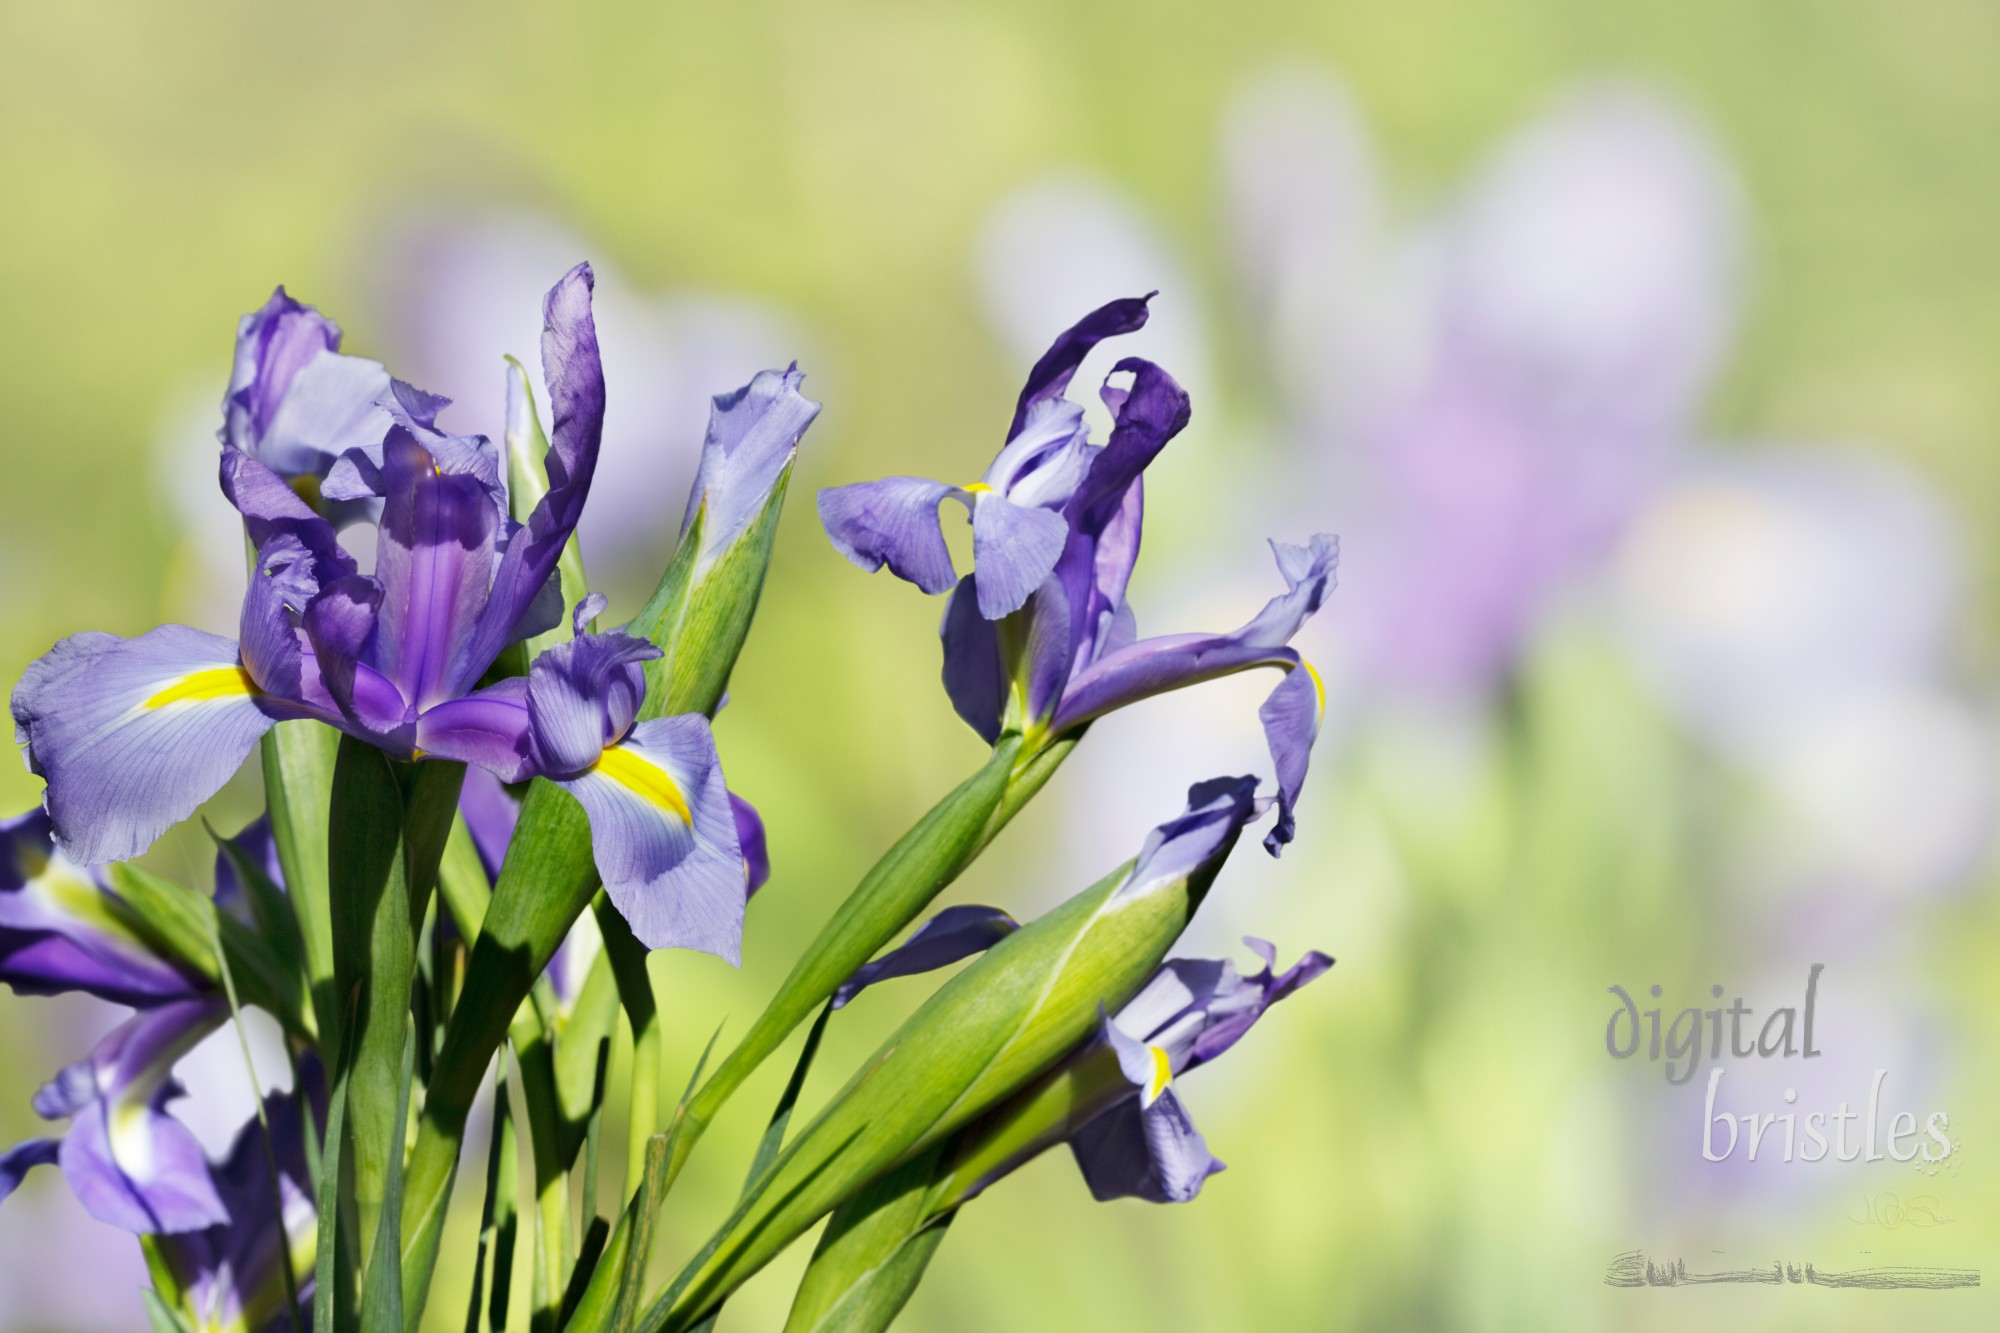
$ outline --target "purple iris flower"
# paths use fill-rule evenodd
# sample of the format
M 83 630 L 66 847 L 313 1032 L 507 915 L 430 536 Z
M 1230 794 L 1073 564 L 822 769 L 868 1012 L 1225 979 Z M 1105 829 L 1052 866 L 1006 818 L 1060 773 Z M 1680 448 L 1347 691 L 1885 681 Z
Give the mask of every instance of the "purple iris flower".
M 1219 1056 L 1243 1037 L 1269 1007 L 1325 972 L 1333 962 L 1315 950 L 1279 975 L 1274 945 L 1249 936 L 1244 941 L 1265 963 L 1260 973 L 1243 978 L 1229 960 L 1171 960 L 1115 1018 L 1105 1020 L 1099 1040 L 1115 1057 L 1128 1091 L 1071 1137 L 1071 1149 L 1094 1197 L 1101 1201 L 1130 1196 L 1163 1203 L 1188 1201 L 1198 1194 L 1205 1179 L 1225 1166 L 1212 1156 L 1171 1086 L 1173 1080 Z M 1090 1047 L 1073 1059 L 1092 1059 Z
M 889 568 L 927 592 L 943 592 L 955 575 L 933 511 L 945 494 L 972 495 L 975 570 L 957 583 L 943 618 L 944 682 L 958 714 L 990 742 L 1013 729 L 1039 744 L 1140 699 L 1253 667 L 1275 667 L 1287 675 L 1260 711 L 1277 768 L 1280 817 L 1265 841 L 1274 856 L 1295 833 L 1292 812 L 1325 708 L 1317 675 L 1287 643 L 1333 587 L 1338 540 L 1317 534 L 1306 547 L 1272 543 L 1288 590 L 1242 627 L 1226 634 L 1182 634 L 1139 640 L 1126 592 L 1141 542 L 1144 470 L 1190 419 L 1188 396 L 1168 373 L 1136 356 L 1118 361 L 1101 393 L 1115 423 L 1104 445 L 1089 444 L 1080 409 L 1063 396 L 1079 365 L 1099 342 L 1143 327 L 1151 297 L 1111 301 L 1065 332 L 1033 368 L 1018 401 L 1008 443 L 988 474 L 989 492 L 903 477 L 830 489 L 820 494 L 821 518 L 836 548 L 864 569 Z M 981 546 L 980 517 L 996 498 L 1007 507 L 992 523 L 1001 535 Z M 1059 544 L 1039 535 L 1059 529 Z
M 142 924 L 93 867 L 76 864 L 56 847 L 48 814 L 39 809 L 0 823 L 0 978 L 20 994 L 43 995 L 80 991 L 117 1003 L 143 1008 L 193 997 L 211 989 L 206 982 L 173 966 L 154 945 Z
M 71 1119 L 70 1129 L 59 1138 L 26 1141 L 0 1157 L 0 1199 L 6 1196 L 33 1165 L 59 1164 L 73 1193 L 94 1218 L 137 1234 L 187 1232 L 229 1220 L 200 1144 L 186 1126 L 167 1113 L 164 1106 L 184 1091 L 172 1077 L 173 1065 L 227 1018 L 227 1005 L 214 997 L 168 1003 L 136 1014 L 102 1040 L 88 1057 L 65 1068 L 34 1096 L 34 1109 L 45 1119 Z
M 1094 1196 L 1101 1201 L 1130 1196 L 1163 1203 L 1194 1199 L 1206 1178 L 1222 1169 L 1171 1087 L 1174 1080 L 1220 1056 L 1242 1038 L 1271 1006 L 1328 970 L 1333 959 L 1315 950 L 1279 974 L 1273 944 L 1248 936 L 1245 941 L 1265 965 L 1247 978 L 1229 960 L 1171 959 L 1115 1017 L 1103 1020 L 1099 1035 L 1065 1059 L 1053 1076 L 1069 1076 L 1081 1093 L 1064 1135 Z M 1016 928 L 1011 917 L 995 908 L 967 905 L 941 911 L 904 944 L 856 972 L 837 994 L 836 1005 L 880 980 L 930 971 L 975 954 Z M 1198 849 L 1213 819 L 1192 810 L 1179 824 L 1155 831 L 1158 846 Z M 1033 1138 L 1031 1152 L 1010 1158 L 974 1182 L 960 1200 L 970 1198 L 1050 1145 L 1054 1138 Z
M 70 636 L 30 667 L 12 698 L 18 737 L 47 786 L 46 802 L 58 845 L 84 863 L 132 858 L 219 789 L 275 720 L 316 717 L 405 761 L 435 757 L 481 764 L 508 782 L 547 775 L 585 803 L 605 886 L 649 947 L 688 946 L 735 957 L 746 881 L 737 828 L 705 718 L 686 716 L 633 725 L 645 684 L 638 664 L 660 653 L 641 638 L 585 634 L 538 659 L 528 676 L 477 687 L 503 648 L 560 620 L 555 569 L 587 496 L 600 442 L 605 393 L 591 308 L 592 271 L 579 264 L 544 299 L 543 359 L 553 417 L 546 493 L 523 525 L 508 518 L 496 452 L 485 438 L 445 436 L 434 425 L 442 401 L 396 383 L 380 405 L 390 424 L 377 445 L 352 445 L 326 472 L 326 499 L 380 505 L 377 572 L 362 576 L 325 520 L 268 464 L 228 442 L 222 452 L 222 488 L 243 516 L 257 556 L 236 642 L 172 624 L 130 640 L 95 633 Z M 297 357 L 268 350 L 261 364 L 273 375 Z M 603 605 L 595 597 L 577 608 L 579 630 Z M 303 334 L 278 330 L 268 344 L 282 349 Z
M 208 1228 L 162 1237 L 159 1248 L 163 1259 L 183 1287 L 186 1311 L 199 1329 L 239 1329 L 249 1333 L 265 1333 L 288 1326 L 284 1264 L 289 1261 L 302 1305 L 311 1299 L 316 1241 L 316 1211 L 305 1140 L 306 1126 L 298 1092 L 268 1095 L 263 1103 L 270 1136 L 268 1147 L 264 1127 L 253 1117 L 238 1132 L 225 1157 L 212 1171 L 228 1220 Z M 324 1122 L 324 1105 L 315 1106 L 315 1122 Z M 271 1161 L 277 1162 L 277 1191 L 272 1186 Z M 314 1088 L 313 1101 L 323 1103 L 324 1092 Z

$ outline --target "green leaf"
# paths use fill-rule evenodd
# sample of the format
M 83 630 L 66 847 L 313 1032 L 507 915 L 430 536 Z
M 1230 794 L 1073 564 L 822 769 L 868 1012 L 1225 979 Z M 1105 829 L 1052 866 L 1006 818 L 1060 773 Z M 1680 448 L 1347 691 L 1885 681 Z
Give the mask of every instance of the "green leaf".
M 493 1117 L 473 1286 L 467 1312 L 466 1333 L 479 1333 L 482 1304 L 488 1304 L 490 1333 L 505 1333 L 515 1245 L 518 1150 L 504 1059 L 496 1075 Z M 482 1284 L 490 1270 L 490 1304 L 483 1299 Z
M 747 1194 L 778 1155 L 788 1125 L 807 1076 L 813 1063 L 833 1009 L 830 1002 L 822 1010 L 809 1031 L 797 1062 L 757 1149 L 746 1177 L 745 1191 Z
M 336 949 L 336 991 L 351 1002 L 358 996 L 349 1093 L 352 1161 L 361 1253 L 371 1254 L 392 1167 L 400 1179 L 406 1126 L 395 1110 L 403 1091 L 401 1073 L 417 961 L 416 944 L 456 808 L 464 765 L 438 761 L 396 765 L 367 743 L 343 736 L 337 757 L 331 806 L 329 884 Z
M 403 1333 L 404 1323 L 400 1239 L 393 1225 L 378 1228 L 367 1270 L 361 1315 L 361 1333 Z M 396 1102 L 398 1123 L 407 1125 L 418 1035 L 414 1023 L 406 1014 L 404 1047 Z M 383 1214 L 392 1219 L 400 1216 L 403 1184 L 403 1157 L 400 1140 L 389 1161 L 382 1207 Z
M 330 1028 L 337 1028 L 341 1007 L 333 993 L 334 954 L 327 873 L 330 796 L 340 734 L 332 728 L 308 719 L 279 723 L 266 732 L 260 744 L 267 811 L 286 886 L 288 903 L 298 923 L 310 992 L 319 1010 L 330 1015 Z M 339 1047 L 339 1032 L 328 1030 L 320 1055 L 329 1061 Z
M 915 1289 L 955 1213 L 932 1219 L 925 1205 L 944 1150 L 939 1145 L 871 1182 L 832 1214 L 799 1287 L 783 1333 L 877 1333 L 888 1328 Z
M 352 1326 L 351 1296 L 346 1290 L 351 1259 L 344 1262 L 338 1241 L 343 1203 L 343 1158 L 354 1023 L 350 1021 L 339 1025 L 347 1035 L 334 1066 L 335 1075 L 328 1103 L 329 1115 L 315 1191 L 318 1212 L 313 1330 L 343 1333 Z
M 638 1188 L 634 1174 L 642 1169 L 651 1140 L 660 1127 L 658 1106 L 664 1043 L 645 950 L 615 907 L 601 891 L 593 898 L 593 910 L 633 1038 L 629 1097 L 626 1195 Z
M 141 1292 L 152 1333 L 194 1333 L 191 1327 L 175 1312 L 167 1306 L 156 1291 L 148 1287 Z

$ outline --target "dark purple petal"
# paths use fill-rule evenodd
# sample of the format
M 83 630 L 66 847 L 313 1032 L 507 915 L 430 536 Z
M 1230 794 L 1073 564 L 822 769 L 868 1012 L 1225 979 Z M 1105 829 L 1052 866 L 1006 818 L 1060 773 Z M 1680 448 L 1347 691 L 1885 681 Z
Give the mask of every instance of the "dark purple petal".
M 976 496 L 973 509 L 974 580 L 980 614 L 990 620 L 998 620 L 1022 606 L 1054 569 L 1064 549 L 1069 530 L 1063 518 L 1052 510 L 1019 506 L 997 492 L 983 492 Z
M 49 995 L 79 990 L 116 1003 L 144 1007 L 199 994 L 208 986 L 169 963 L 125 905 L 93 870 L 69 860 L 55 845 L 48 813 L 38 809 L 0 824 L 0 978 L 20 994 Z
M 714 396 L 699 468 L 690 493 L 681 531 L 684 537 L 699 510 L 705 506 L 702 563 L 709 563 L 741 535 L 764 509 L 779 477 L 794 458 L 799 440 L 822 408 L 798 392 L 804 377 L 795 364 L 785 371 L 763 371 L 738 391 Z
M 413 745 L 428 756 L 476 764 L 504 782 L 522 781 L 536 773 L 526 678 L 512 677 L 469 695 L 437 705 L 417 717 Z
M 937 511 L 939 503 L 955 489 L 944 483 L 921 478 L 901 476 L 820 490 L 816 501 L 821 522 L 835 548 L 861 569 L 872 573 L 887 563 L 892 573 L 933 595 L 953 587 L 956 577 Z
M 973 577 L 969 575 L 959 583 L 948 599 L 940 630 L 943 652 L 942 681 L 956 713 L 990 745 L 999 739 L 1007 701 L 1008 677 L 996 626 L 979 613 Z
M 1061 397 L 1081 362 L 1101 340 L 1141 329 L 1146 321 L 1151 293 L 1144 297 L 1115 300 L 1095 310 L 1062 334 L 1031 370 L 1017 402 L 1017 408 L 1008 431 L 1009 440 L 1020 434 L 1036 404 Z
M 179 1090 L 171 1078 L 172 1065 L 226 1018 L 227 1008 L 219 999 L 175 1003 L 136 1015 L 105 1038 L 87 1060 L 67 1069 L 37 1095 L 36 1109 L 45 1116 L 68 1115 L 73 1121 L 59 1148 L 59 1160 L 70 1189 L 93 1217 L 136 1234 L 186 1232 L 228 1220 L 201 1146 L 187 1128 L 163 1110 Z
M 459 808 L 489 879 L 496 882 L 520 814 L 520 806 L 499 777 L 484 767 L 475 765 L 467 770 L 459 801 Z
M 542 776 L 573 777 L 597 763 L 606 747 L 620 739 L 632 726 L 646 686 L 641 663 L 664 656 L 660 648 L 637 636 L 617 632 L 576 637 L 542 652 L 530 668 L 526 698 L 536 763 Z
M 280 858 L 268 815 L 261 815 L 228 841 L 245 859 L 259 870 L 271 884 L 282 890 L 287 887 Z M 230 856 L 219 849 L 214 861 L 214 898 L 217 904 L 227 910 L 237 910 L 243 900 L 243 889 Z
M 1308 769 L 1311 754 L 1324 714 L 1324 688 L 1316 671 L 1302 659 L 1297 668 L 1290 672 L 1258 709 L 1276 772 L 1278 813 L 1276 823 L 1265 839 L 1265 847 L 1275 857 L 1295 834 L 1294 807 Z
M 301 649 L 297 620 L 318 590 L 314 558 L 296 537 L 280 534 L 257 551 L 239 620 L 239 654 L 244 667 L 265 692 L 289 700 L 301 700 Z
M 60 847 L 77 862 L 89 864 L 134 858 L 215 792 L 237 771 L 260 736 L 285 709 L 260 691 L 239 662 L 234 642 L 183 626 L 167 625 L 130 640 L 92 631 L 67 637 L 27 669 L 11 698 L 18 742 L 26 746 L 29 767 L 47 781 L 45 800 Z
M 542 356 L 553 422 L 549 449 L 543 460 L 550 486 L 521 529 L 509 538 L 476 628 L 454 661 L 451 693 L 461 693 L 472 686 L 506 645 L 516 639 L 517 627 L 547 583 L 582 513 L 596 465 L 603 430 L 605 387 L 591 307 L 594 279 L 589 264 L 578 264 L 545 296 Z
M 1143 1110 L 1138 1099 L 1128 1099 L 1086 1125 L 1070 1140 L 1074 1156 L 1095 1200 L 1135 1197 L 1158 1203 L 1188 1202 L 1197 1196 L 1207 1178 L 1225 1169 L 1225 1164 L 1214 1157 L 1174 1093 L 1169 1088 Z
M 59 1139 L 37 1139 L 25 1141 L 0 1154 L 0 1203 L 4 1201 L 19 1185 L 28 1171 L 35 1167 L 55 1164 L 58 1159 Z
M 1209 1012 L 1194 1040 L 1187 1067 L 1192 1068 L 1212 1060 L 1233 1046 L 1270 1007 L 1326 972 L 1335 960 L 1320 951 L 1310 951 L 1282 975 L 1275 975 L 1275 949 L 1268 942 L 1247 936 L 1245 942 L 1263 958 L 1266 967 L 1259 975 L 1243 980 L 1243 987 L 1255 989 L 1255 1003 L 1218 1004 L 1211 1000 L 1204 1001 Z
M 395 684 L 371 665 L 384 593 L 381 583 L 371 576 L 351 575 L 328 586 L 306 608 L 302 625 L 312 649 L 312 673 L 326 699 L 359 733 L 386 741 L 391 737 L 406 741 L 412 710 Z
M 841 1009 L 863 990 L 879 981 L 929 972 L 980 953 L 1020 927 L 1011 916 L 997 908 L 970 904 L 948 907 L 932 917 L 903 944 L 856 970 L 833 994 L 832 1008 Z
M 224 402 L 225 424 L 223 438 L 229 447 L 251 454 L 284 475 L 323 474 L 329 461 L 372 431 L 377 440 L 386 424 L 372 406 L 389 380 L 378 363 L 338 355 L 340 329 L 313 309 L 290 298 L 280 286 L 264 306 L 240 320 L 231 380 Z
M 748 875 L 737 840 L 735 817 L 705 717 L 689 714 L 640 723 L 590 771 L 560 783 L 581 801 L 590 819 L 596 862 L 606 891 L 644 945 L 651 949 L 685 947 L 712 953 L 734 964 L 738 963 Z
M 769 879 L 771 870 L 765 826 L 760 814 L 753 805 L 732 791 L 730 797 L 739 846 L 745 863 L 746 875 L 746 898 L 753 896 Z
M 443 472 L 432 454 L 404 429 L 396 428 L 385 441 L 383 471 L 387 486 L 376 569 L 383 591 L 373 650 L 373 664 L 394 682 L 405 699 L 421 710 L 461 693 L 472 681 L 460 679 L 457 667 L 484 611 L 492 578 L 501 514 L 485 484 L 473 474 Z

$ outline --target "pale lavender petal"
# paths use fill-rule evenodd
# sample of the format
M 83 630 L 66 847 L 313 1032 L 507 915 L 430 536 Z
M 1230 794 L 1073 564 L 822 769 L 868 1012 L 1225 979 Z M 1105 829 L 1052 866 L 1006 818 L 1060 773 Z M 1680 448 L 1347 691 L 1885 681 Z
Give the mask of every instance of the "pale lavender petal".
M 389 376 L 378 362 L 321 351 L 300 369 L 251 453 L 282 476 L 320 476 L 348 449 L 379 442 L 391 423 L 376 401 L 388 390 Z
M 581 801 L 590 819 L 596 862 L 607 893 L 648 949 L 683 947 L 712 953 L 734 964 L 739 961 L 747 879 L 733 812 L 706 719 L 690 714 L 640 723 L 591 770 L 560 783 Z
M 921 478 L 901 476 L 820 490 L 817 510 L 833 546 L 861 569 L 872 573 L 887 564 L 892 573 L 932 595 L 951 589 L 957 578 L 936 509 L 953 488 L 944 483 Z
M 1061 515 L 1047 509 L 1023 507 L 995 491 L 977 494 L 973 509 L 974 582 L 981 616 L 995 621 L 1019 609 L 1051 573 L 1063 551 L 1069 528 Z
M 833 994 L 832 1008 L 841 1009 L 865 988 L 884 980 L 930 972 L 980 953 L 1020 927 L 1010 915 L 994 907 L 967 904 L 950 907 L 938 912 L 901 945 L 855 971 Z
M 699 510 L 705 507 L 702 562 L 709 562 L 731 545 L 764 509 L 778 479 L 794 458 L 799 440 L 822 408 L 798 393 L 804 377 L 795 364 L 785 371 L 763 370 L 738 391 L 714 396 L 699 468 L 691 490 L 681 531 L 685 535 Z
M 182 626 L 168 625 L 131 640 L 94 632 L 67 637 L 29 667 L 11 697 L 18 742 L 26 746 L 29 767 L 47 781 L 45 800 L 59 844 L 72 859 L 87 864 L 134 858 L 214 793 L 235 773 L 275 716 L 283 714 L 242 669 L 234 642 Z
M 1324 715 L 1324 688 L 1316 671 L 1302 659 L 1258 709 L 1276 770 L 1278 817 L 1265 840 L 1265 848 L 1275 856 L 1293 838 L 1295 830 L 1294 808 L 1308 768 L 1312 749 Z

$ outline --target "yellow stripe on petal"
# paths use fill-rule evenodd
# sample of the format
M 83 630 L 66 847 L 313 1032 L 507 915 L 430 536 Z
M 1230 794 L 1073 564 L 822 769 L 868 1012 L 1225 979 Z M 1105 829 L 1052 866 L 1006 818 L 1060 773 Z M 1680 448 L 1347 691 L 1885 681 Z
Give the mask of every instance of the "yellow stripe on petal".
M 202 702 L 257 695 L 261 692 L 255 682 L 241 665 L 199 670 L 169 683 L 144 701 L 144 708 L 155 709 L 182 702 Z
M 1170 1085 L 1172 1078 L 1171 1064 L 1167 1052 L 1156 1044 L 1147 1048 L 1153 1062 L 1152 1076 L 1142 1098 L 1142 1108 L 1151 1106 Z
M 1317 694 L 1318 707 L 1320 714 L 1324 714 L 1326 702 L 1326 693 L 1324 683 L 1320 675 L 1310 663 L 1301 658 L 1300 664 L 1307 672 L 1313 681 Z
M 691 812 L 681 789 L 669 773 L 630 750 L 622 747 L 606 748 L 593 770 L 615 782 L 655 807 L 676 817 L 684 824 L 691 824 Z

